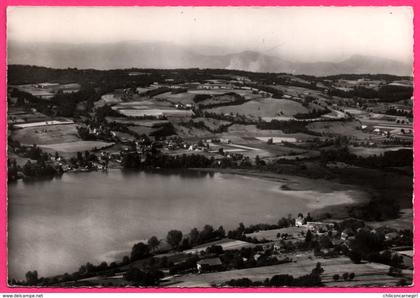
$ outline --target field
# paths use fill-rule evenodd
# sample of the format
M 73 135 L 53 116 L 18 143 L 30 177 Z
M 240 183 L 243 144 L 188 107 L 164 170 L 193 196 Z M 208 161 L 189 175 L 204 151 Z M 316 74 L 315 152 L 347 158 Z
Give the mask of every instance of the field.
M 167 92 L 167 93 L 160 94 L 154 97 L 154 98 L 159 99 L 166 100 L 172 103 L 172 104 L 176 104 L 179 103 L 184 105 L 189 104 L 194 104 L 193 98 L 194 98 L 196 94 L 190 93 L 188 92 L 173 94 L 171 92 Z
M 143 126 L 128 126 L 129 131 L 133 132 L 139 135 L 146 134 L 144 135 L 149 135 L 154 132 L 158 130 L 159 130 L 159 128 L 155 128 Z
M 171 117 L 188 117 L 192 116 L 193 112 L 189 110 L 185 110 L 165 109 L 122 109 L 118 110 L 118 112 L 123 115 L 129 117 L 134 117 L 155 116 L 159 116 L 163 115 Z
M 217 245 L 222 246 L 224 250 L 235 250 L 240 249 L 246 247 L 253 247 L 256 245 L 251 243 L 238 240 L 227 239 L 223 239 L 223 240 L 216 241 L 197 246 L 191 249 L 184 251 L 185 254 L 194 253 L 192 254 L 199 253 L 202 251 L 205 251 L 207 247 L 212 247 L 210 246 Z
M 64 93 L 69 93 L 76 92 L 80 90 L 80 85 L 76 83 L 64 84 L 51 84 L 47 83 L 48 85 L 43 86 L 39 86 L 42 84 L 30 84 L 15 86 L 21 91 L 29 93 L 34 96 L 45 99 L 49 99 L 53 97 L 57 92 L 61 90 Z
M 8 147 L 7 156 L 8 158 L 16 160 L 17 165 L 21 166 L 21 167 L 25 165 L 29 159 L 32 163 L 34 161 L 28 158 L 24 157 L 18 155 L 12 151 L 12 148 Z
M 359 109 L 351 108 L 346 108 L 345 107 L 344 112 L 347 113 L 357 116 L 358 115 L 363 115 L 368 113 L 364 111 Z
M 200 94 L 215 95 L 219 95 L 232 92 L 242 96 L 247 96 L 252 95 L 252 92 L 250 90 L 236 89 L 217 89 L 209 90 L 203 89 L 199 89 L 197 90 L 189 90 L 188 93 L 195 94 Z
M 263 267 L 202 274 L 190 274 L 173 278 L 168 285 L 175 287 L 208 287 L 212 285 L 218 285 L 231 279 L 246 278 L 256 281 L 262 281 L 275 275 L 280 274 L 288 274 L 296 277 L 311 273 L 312 269 L 315 268 L 317 262 L 320 262 L 324 272 L 321 276 L 324 284 L 328 287 L 361 287 L 386 286 L 395 285 L 402 277 L 394 277 L 387 275 L 390 266 L 374 263 L 355 264 L 347 257 L 342 257 L 330 259 L 319 259 L 305 253 L 292 255 L 292 258 L 298 261 L 289 263 Z M 341 275 L 346 272 L 351 273 L 355 273 L 355 278 L 351 281 L 344 281 L 341 277 L 339 281 L 333 281 L 333 275 L 337 274 Z M 412 280 L 412 271 L 404 270 L 403 275 L 408 280 Z
M 235 136 L 240 138 L 247 139 L 261 137 L 290 137 L 295 138 L 302 141 L 307 140 L 315 138 L 310 135 L 302 133 L 296 133 L 288 134 L 284 133 L 280 130 L 261 130 L 256 127 L 256 125 L 246 125 L 234 124 L 228 128 L 228 132 L 223 135 L 232 135 L 232 139 Z
M 171 117 L 189 117 L 194 113 L 189 110 L 180 110 L 173 108 L 173 104 L 163 99 L 157 99 L 155 100 L 139 100 L 127 102 L 123 102 L 116 105 L 112 107 L 113 110 L 119 113 L 124 116 L 129 117 L 159 116 L 163 115 Z
M 177 133 L 180 137 L 185 139 L 186 140 L 192 140 L 196 141 L 198 139 L 210 138 L 214 137 L 214 134 L 205 129 L 198 128 L 194 127 L 186 127 L 175 122 L 173 122 L 173 126 L 174 126 Z
M 266 142 L 271 139 L 274 144 L 279 143 L 287 142 L 289 143 L 293 143 L 297 142 L 297 139 L 293 137 L 257 137 L 255 138 L 261 141 Z
M 53 125 L 66 125 L 75 123 L 71 120 L 67 121 L 55 120 L 49 120 L 47 121 L 35 122 L 29 123 L 15 124 L 14 127 L 17 128 L 25 128 L 38 127 L 42 127 L 44 128 Z
M 11 124 L 20 123 L 24 123 L 37 122 L 50 120 L 50 118 L 43 114 L 36 111 L 29 111 L 24 109 L 11 107 L 8 111 L 8 123 Z
M 396 151 L 402 149 L 412 149 L 412 147 L 404 147 L 398 146 L 396 147 L 387 147 L 381 148 L 361 147 L 349 147 L 351 153 L 364 157 L 375 155 L 380 155 L 388 151 Z
M 203 107 L 204 108 L 207 106 L 216 105 L 214 104 L 227 105 L 232 105 L 236 103 L 237 103 L 238 97 L 232 94 L 219 94 L 221 95 L 216 95 L 209 98 L 203 100 L 197 103 L 199 105 Z
M 401 128 L 406 129 L 412 129 L 412 124 L 399 124 L 392 120 L 388 120 L 380 118 L 376 118 L 360 116 L 359 118 L 362 123 L 362 124 L 370 126 L 387 127 L 393 129 Z
M 274 229 L 272 230 L 260 231 L 245 235 L 252 238 L 256 237 L 259 240 L 263 240 L 263 239 L 271 241 L 276 241 L 280 239 L 276 237 L 279 232 L 281 234 L 286 233 L 290 235 L 293 235 L 294 238 L 297 238 L 304 239 L 307 229 L 306 227 L 287 227 L 289 228 Z
M 66 125 L 51 125 L 40 127 L 30 127 L 14 131 L 13 135 L 13 139 L 19 142 L 24 145 L 45 145 L 63 143 L 67 143 L 71 142 L 80 141 L 76 128 L 76 124 L 70 124 Z
M 58 152 L 68 156 L 78 152 L 88 151 L 94 149 L 100 149 L 108 147 L 113 145 L 114 143 L 103 142 L 101 141 L 73 141 L 75 142 L 62 143 L 54 144 L 42 145 L 38 146 L 43 150 L 49 153 L 53 153 Z
M 202 117 L 198 117 L 191 120 L 196 123 L 202 122 L 208 128 L 213 131 L 221 128 L 221 126 L 230 124 L 230 122 L 226 121 L 209 118 Z
M 121 100 L 120 95 L 114 93 L 112 94 L 107 94 L 103 95 L 99 101 L 96 101 L 94 105 L 96 108 L 101 107 L 107 104 L 116 104 L 121 102 Z
M 145 120 L 131 119 L 123 117 L 111 117 L 109 116 L 105 118 L 108 123 L 116 122 L 116 123 L 132 125 L 137 126 L 154 127 L 158 127 L 168 123 L 170 122 L 166 120 Z
M 298 113 L 305 113 L 309 111 L 299 103 L 289 100 L 285 99 L 263 98 L 265 99 L 252 100 L 241 105 L 230 106 L 226 106 L 210 109 L 208 111 L 217 113 L 228 114 L 232 113 L 234 114 L 238 113 L 241 115 L 248 115 L 256 118 L 261 117 L 292 116 Z
M 54 95 L 54 93 L 50 90 L 38 88 L 35 86 L 31 84 L 27 84 L 29 85 L 23 85 L 17 86 L 17 89 L 21 91 L 26 92 L 36 97 L 41 97 L 45 99 L 49 99 L 53 97 Z
M 364 139 L 369 138 L 369 134 L 361 130 L 361 124 L 357 121 L 348 121 L 344 122 L 314 122 L 307 125 L 307 128 L 312 131 L 321 133 L 326 136 L 337 135 L 346 136 L 351 138 Z
M 374 228 L 384 227 L 388 227 L 401 230 L 407 229 L 412 231 L 413 229 L 413 209 L 407 209 L 401 209 L 401 215 L 399 218 L 395 219 L 377 222 L 369 222 L 369 226 L 371 226 Z

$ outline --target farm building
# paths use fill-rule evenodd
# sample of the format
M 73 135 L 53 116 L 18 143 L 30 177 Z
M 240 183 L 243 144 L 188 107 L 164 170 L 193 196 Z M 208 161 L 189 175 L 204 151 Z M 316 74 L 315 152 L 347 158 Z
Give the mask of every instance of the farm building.
M 304 225 L 305 221 L 304 217 L 301 215 L 299 215 L 295 220 L 295 226 L 298 227 L 302 227 Z
M 199 260 L 197 263 L 197 269 L 199 272 L 199 273 L 217 270 L 221 269 L 222 265 L 220 258 L 216 257 L 214 258 L 210 258 Z

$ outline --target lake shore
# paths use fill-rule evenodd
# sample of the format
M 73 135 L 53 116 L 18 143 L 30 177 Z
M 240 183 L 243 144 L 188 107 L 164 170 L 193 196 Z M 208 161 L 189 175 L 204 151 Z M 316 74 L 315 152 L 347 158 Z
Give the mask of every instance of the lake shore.
M 307 200 L 307 206 L 316 213 L 339 211 L 340 217 L 343 215 L 341 211 L 347 207 L 353 205 L 363 204 L 370 200 L 370 194 L 357 185 L 350 185 L 324 179 L 306 178 L 306 177 L 275 173 L 244 169 L 214 168 L 193 168 L 189 170 L 201 172 L 207 172 L 238 175 L 267 180 L 279 183 L 279 187 L 275 190 L 280 193 L 287 193 L 287 195 L 292 195 L 299 199 Z

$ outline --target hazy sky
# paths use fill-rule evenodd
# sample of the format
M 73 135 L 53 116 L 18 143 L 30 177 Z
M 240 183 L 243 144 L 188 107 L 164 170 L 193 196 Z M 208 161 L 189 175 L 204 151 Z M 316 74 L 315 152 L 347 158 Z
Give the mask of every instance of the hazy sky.
M 305 61 L 340 60 L 354 54 L 359 54 L 385 57 L 402 61 L 411 61 L 413 44 L 413 13 L 410 7 L 366 7 L 362 8 L 348 7 L 285 7 L 262 7 L 258 8 L 246 7 L 162 7 L 78 7 L 10 7 L 8 11 L 8 38 L 15 41 L 40 42 L 101 43 L 125 41 L 159 41 L 175 43 L 181 45 L 208 46 L 225 48 L 227 52 L 237 52 L 245 50 L 256 50 L 267 54 Z M 221 50 L 213 49 L 213 52 L 219 54 Z

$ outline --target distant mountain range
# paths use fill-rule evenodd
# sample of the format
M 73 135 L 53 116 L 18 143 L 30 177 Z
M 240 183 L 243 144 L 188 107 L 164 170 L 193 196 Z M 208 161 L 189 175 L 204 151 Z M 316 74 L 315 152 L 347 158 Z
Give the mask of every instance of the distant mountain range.
M 355 55 L 341 62 L 315 62 L 311 63 L 299 62 L 293 62 L 277 57 L 249 51 L 224 55 L 210 55 L 200 54 L 199 49 L 187 48 L 167 43 L 124 42 L 104 44 L 83 44 L 41 43 L 28 43 L 8 42 L 8 64 L 18 64 L 44 66 L 55 68 L 62 68 L 75 67 L 81 69 L 93 68 L 98 69 L 145 68 L 161 68 L 165 69 L 180 68 L 211 68 L 245 70 L 245 71 L 302 74 L 321 76 L 340 74 L 389 74 L 405 76 L 412 76 L 412 65 L 389 59 L 367 56 Z

